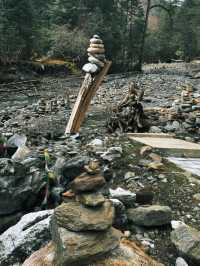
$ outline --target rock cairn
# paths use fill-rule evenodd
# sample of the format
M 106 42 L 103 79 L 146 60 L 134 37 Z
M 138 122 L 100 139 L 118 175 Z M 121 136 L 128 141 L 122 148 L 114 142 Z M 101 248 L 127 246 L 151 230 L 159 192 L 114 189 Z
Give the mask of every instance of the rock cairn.
M 114 249 L 118 246 L 121 236 L 120 232 L 112 227 L 114 216 L 114 208 L 111 201 L 105 198 L 101 192 L 101 188 L 106 184 L 104 177 L 100 174 L 100 170 L 97 162 L 92 162 L 84 168 L 87 170 L 81 175 L 75 178 L 71 183 L 71 190 L 64 193 L 64 202 L 56 208 L 51 223 L 51 229 L 53 242 L 56 248 L 55 261 L 55 265 L 63 266 L 66 265 L 79 265 L 81 266 L 86 265 L 100 256 L 105 254 Z
M 148 116 L 151 120 L 156 122 L 154 123 L 152 122 L 153 127 L 149 130 L 154 133 L 165 132 L 187 133 L 196 134 L 200 134 L 200 96 L 191 85 L 187 84 L 183 86 L 180 98 L 175 100 L 174 101 L 171 108 L 165 108 L 158 110 L 148 110 Z M 158 125 L 158 127 L 155 126 Z
M 56 114 L 59 110 L 64 109 L 68 107 L 68 104 L 66 104 L 64 98 L 62 96 L 58 96 L 58 98 L 57 99 L 53 99 L 49 100 L 42 98 L 38 101 L 37 105 L 36 110 L 39 115 L 45 115 L 47 113 Z
M 42 98 L 38 101 L 37 106 L 37 110 L 38 114 L 42 115 L 46 113 L 46 102 L 44 98 Z
M 84 72 L 94 74 L 98 72 L 104 67 L 106 59 L 105 56 L 105 50 L 103 42 L 99 36 L 98 35 L 94 35 L 90 40 L 90 45 L 88 49 L 87 48 L 88 56 L 88 62 L 90 63 L 85 64 L 82 69 L 83 69 Z
M 178 119 L 179 121 L 180 128 L 185 129 L 186 129 L 190 132 L 197 132 L 199 131 L 200 123 L 200 104 L 196 98 L 195 97 L 194 88 L 189 85 L 185 85 L 182 90 L 180 99 L 175 100 L 172 106 L 172 113 L 170 117 L 171 119 L 175 121 Z

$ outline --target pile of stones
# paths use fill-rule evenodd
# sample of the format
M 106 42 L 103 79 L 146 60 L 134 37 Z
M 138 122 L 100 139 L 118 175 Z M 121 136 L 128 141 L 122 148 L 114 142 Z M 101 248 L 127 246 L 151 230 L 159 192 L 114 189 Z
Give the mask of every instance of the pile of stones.
M 195 91 L 194 87 L 187 85 L 183 86 L 180 98 L 174 101 L 171 108 L 157 110 L 151 111 L 153 112 L 148 112 L 148 115 L 152 121 L 156 121 L 160 123 L 155 125 L 151 128 L 151 132 L 155 131 L 155 133 L 164 132 L 188 133 L 195 134 L 200 134 L 200 106 L 199 95 Z
M 84 168 L 87 170 L 81 175 L 75 178 L 71 183 L 71 190 L 70 190 L 63 194 L 64 198 L 64 202 L 59 206 L 55 210 L 51 223 L 52 240 L 56 248 L 55 261 L 55 265 L 63 266 L 66 265 L 80 265 L 82 266 L 109 252 L 116 248 L 119 244 L 121 236 L 121 232 L 112 227 L 114 216 L 114 208 L 111 201 L 105 198 L 101 191 L 101 190 L 106 184 L 105 178 L 101 174 L 97 162 L 92 162 Z
M 170 117 L 173 123 L 178 125 L 178 123 L 173 121 L 178 121 L 180 125 L 180 127 L 177 126 L 177 129 L 187 130 L 188 132 L 195 133 L 199 133 L 200 127 L 200 106 L 198 102 L 198 97 L 197 99 L 193 96 L 195 96 L 194 89 L 193 87 L 189 85 L 185 85 L 182 90 L 182 91 L 180 99 L 175 100 L 173 104 L 171 109 L 172 111 Z
M 84 72 L 88 73 L 92 73 L 94 74 L 98 72 L 104 67 L 106 59 L 105 56 L 105 50 L 103 42 L 99 36 L 98 35 L 94 35 L 90 40 L 90 45 L 88 49 L 87 48 L 88 55 L 88 59 L 89 63 L 85 64 L 82 69 L 83 69 Z
M 38 101 L 37 106 L 37 110 L 38 114 L 42 115 L 46 113 L 46 102 L 44 98 L 42 98 Z
M 42 98 L 38 101 L 37 105 L 36 110 L 39 115 L 45 115 L 46 113 L 50 113 L 54 114 L 58 112 L 61 109 L 67 107 L 65 101 L 63 97 L 59 97 L 56 99 L 47 100 L 43 98 Z

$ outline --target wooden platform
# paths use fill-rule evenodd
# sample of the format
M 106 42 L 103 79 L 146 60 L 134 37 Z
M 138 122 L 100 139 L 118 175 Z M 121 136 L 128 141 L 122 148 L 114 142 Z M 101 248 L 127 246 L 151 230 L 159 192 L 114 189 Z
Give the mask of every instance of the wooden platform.
M 185 157 L 196 158 L 200 158 L 200 145 L 195 143 L 188 142 L 183 140 L 177 139 L 172 136 L 165 134 L 154 134 L 150 133 L 150 134 L 146 133 L 145 135 L 143 134 L 128 134 L 129 138 L 133 140 L 163 151 L 166 155 L 171 156 Z

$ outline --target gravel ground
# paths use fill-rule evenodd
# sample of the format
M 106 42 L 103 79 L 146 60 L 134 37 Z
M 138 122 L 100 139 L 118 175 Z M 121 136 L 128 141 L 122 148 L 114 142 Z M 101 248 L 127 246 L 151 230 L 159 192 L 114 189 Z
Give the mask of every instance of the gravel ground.
M 144 163 L 144 157 L 139 154 L 141 146 L 128 139 L 124 134 L 115 134 L 109 135 L 106 131 L 105 123 L 110 106 L 116 105 L 127 93 L 127 86 L 130 81 L 136 81 L 140 87 L 145 89 L 145 94 L 144 101 L 145 107 L 170 107 L 173 101 L 180 95 L 182 84 L 192 84 L 200 93 L 200 80 L 192 79 L 187 73 L 185 66 L 181 65 L 168 68 L 158 67 L 154 66 L 145 67 L 145 73 L 141 74 L 130 74 L 126 77 L 122 75 L 109 76 L 100 89 L 92 102 L 91 108 L 86 120 L 82 127 L 80 137 L 77 141 L 77 143 L 72 149 L 82 152 L 86 152 L 86 146 L 92 139 L 99 138 L 106 142 L 106 149 L 110 146 L 121 146 L 123 150 L 123 156 L 113 162 L 111 166 L 114 177 L 111 187 L 115 188 L 119 186 L 135 192 L 143 188 L 148 188 L 154 192 L 154 203 L 171 207 L 173 214 L 173 219 L 177 220 L 181 220 L 195 227 L 200 231 L 200 206 L 197 202 L 193 201 L 193 195 L 200 191 L 200 180 L 197 176 L 191 181 L 191 176 L 164 159 L 164 165 L 162 169 L 153 171 L 148 169 Z M 81 79 L 59 79 L 45 78 L 41 82 L 37 90 L 37 96 L 29 98 L 23 93 L 8 95 L 8 98 L 2 97 L 0 113 L 0 132 L 8 133 L 18 132 L 27 134 L 29 139 L 29 145 L 33 145 L 37 146 L 46 145 L 52 146 L 57 144 L 57 139 L 64 133 L 64 129 L 71 110 L 69 105 L 67 109 L 63 109 L 53 115 L 38 116 L 35 110 L 37 100 L 42 96 L 48 100 L 60 96 L 65 96 L 67 91 L 71 107 L 75 101 L 81 81 Z M 167 266 L 173 266 L 178 255 L 170 240 L 170 234 L 171 230 L 170 226 L 159 228 L 154 228 L 149 230 L 130 225 L 126 228 L 131 230 L 133 239 L 136 239 L 140 243 L 145 238 L 149 240 L 154 246 L 145 248 L 148 253 Z M 134 172 L 136 178 L 128 181 L 123 178 L 127 172 Z M 89 155 L 96 158 L 99 158 L 97 154 L 90 152 Z M 159 155 L 164 158 L 164 154 Z M 40 134 L 40 138 L 36 139 Z

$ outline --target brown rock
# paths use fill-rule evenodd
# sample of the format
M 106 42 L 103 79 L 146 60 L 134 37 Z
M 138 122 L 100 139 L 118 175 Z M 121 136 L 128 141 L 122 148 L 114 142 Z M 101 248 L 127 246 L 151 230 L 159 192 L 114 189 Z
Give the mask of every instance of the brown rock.
M 73 191 L 69 190 L 63 193 L 62 194 L 63 198 L 64 197 L 70 198 L 70 199 L 75 197 L 75 195 Z
M 101 39 L 93 38 L 91 40 L 90 38 L 90 43 L 93 44 L 103 44 L 103 41 Z
M 112 226 L 113 221 L 114 217 L 114 208 L 109 200 L 107 200 L 101 207 L 93 208 L 86 208 L 85 206 L 81 205 L 77 202 L 74 202 L 64 203 L 57 207 L 55 210 L 54 216 L 58 226 L 74 231 L 88 231 L 86 230 L 100 231 L 105 230 Z
M 102 61 L 105 61 L 106 57 L 105 59 L 105 54 L 93 54 L 95 53 L 92 54 L 88 53 L 88 56 L 91 57 L 92 56 Z
M 152 148 L 151 146 L 143 146 L 140 151 L 140 155 L 143 156 L 145 156 L 149 154 L 150 152 L 151 154 Z
M 113 228 L 102 232 L 101 233 L 97 232 L 82 232 L 76 233 L 60 227 L 55 227 L 53 233 L 52 231 L 53 240 L 56 245 L 56 252 L 55 261 L 57 266 L 76 265 L 80 265 L 81 266 L 86 265 L 90 262 L 96 259 L 114 249 L 119 245 L 120 239 L 122 235 L 121 232 Z
M 154 162 L 149 163 L 147 167 L 149 168 L 147 169 L 154 170 L 159 170 L 163 169 L 163 165 L 164 167 L 163 163 L 157 162 L 156 161 Z
M 156 261 L 144 253 L 144 251 L 140 248 L 133 242 L 128 240 L 122 240 L 118 248 L 113 251 L 110 255 L 110 256 L 97 262 L 93 264 L 89 264 L 88 266 L 164 266 L 164 265 Z
M 162 158 L 161 156 L 155 153 L 151 153 L 150 152 L 149 157 L 155 162 L 161 163 L 163 159 Z
M 105 258 L 99 259 L 95 262 L 86 265 L 89 266 L 142 266 L 140 265 L 149 266 L 164 266 L 164 265 L 154 260 L 150 257 L 144 253 L 144 251 L 135 244 L 135 243 L 128 240 L 122 240 L 117 248 L 112 251 L 111 251 L 110 255 Z M 52 256 L 53 255 L 51 249 L 45 247 L 36 252 L 29 258 L 28 258 L 22 266 L 54 266 L 57 265 L 52 263 L 50 264 L 46 264 L 46 260 L 47 262 Z M 83 266 L 83 264 L 80 265 Z
M 96 174 L 100 173 L 100 166 L 99 161 L 95 160 L 93 160 L 89 162 L 89 164 L 84 166 L 84 170 L 85 169 L 87 173 L 92 174 Z
M 89 207 L 93 207 L 102 206 L 102 205 L 105 201 L 105 200 L 104 196 L 100 193 L 98 192 L 94 193 L 85 193 L 77 195 L 76 200 L 82 204 Z
M 102 44 L 97 44 L 91 43 L 90 46 L 92 48 L 97 48 L 104 49 L 104 45 Z
M 55 255 L 55 247 L 51 241 L 49 244 L 39 250 L 35 252 L 26 260 L 25 261 L 22 266 L 55 266 L 55 264 L 53 263 Z
M 101 54 L 105 53 L 105 49 L 103 48 L 94 48 L 90 47 L 87 49 L 87 53 L 88 52 L 92 54 Z
M 76 192 L 94 191 L 103 186 L 106 182 L 103 176 L 99 175 L 89 175 L 86 173 L 84 173 L 73 180 L 73 182 L 71 182 L 71 188 Z

